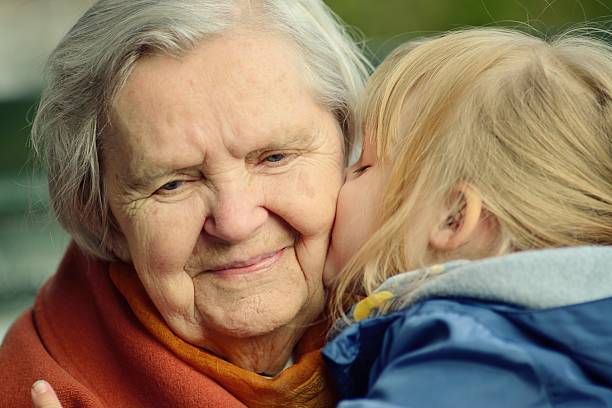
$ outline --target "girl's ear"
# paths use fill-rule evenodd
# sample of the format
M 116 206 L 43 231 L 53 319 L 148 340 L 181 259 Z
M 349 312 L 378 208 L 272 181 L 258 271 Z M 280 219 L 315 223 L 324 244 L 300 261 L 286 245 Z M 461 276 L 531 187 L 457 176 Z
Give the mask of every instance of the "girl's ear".
M 450 208 L 445 205 L 437 218 L 438 222 L 435 223 L 430 232 L 429 241 L 430 247 L 440 251 L 452 251 L 466 244 L 472 240 L 479 229 L 479 224 L 481 219 L 482 207 L 482 200 L 480 194 L 468 184 L 461 183 L 452 189 L 450 193 L 449 202 L 452 203 Z

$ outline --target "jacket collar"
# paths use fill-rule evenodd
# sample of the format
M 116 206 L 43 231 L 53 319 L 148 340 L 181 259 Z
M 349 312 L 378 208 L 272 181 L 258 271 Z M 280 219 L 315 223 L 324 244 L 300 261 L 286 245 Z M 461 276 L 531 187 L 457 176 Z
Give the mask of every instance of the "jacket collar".
M 350 315 L 356 321 L 378 314 L 382 306 L 389 304 L 391 309 L 399 309 L 409 304 L 432 298 L 469 298 L 482 301 L 503 303 L 531 309 L 545 309 L 572 305 L 612 297 L 612 247 L 596 246 L 572 247 L 518 252 L 507 255 L 475 261 L 458 260 L 396 275 L 390 278 L 372 294 L 355 305 Z

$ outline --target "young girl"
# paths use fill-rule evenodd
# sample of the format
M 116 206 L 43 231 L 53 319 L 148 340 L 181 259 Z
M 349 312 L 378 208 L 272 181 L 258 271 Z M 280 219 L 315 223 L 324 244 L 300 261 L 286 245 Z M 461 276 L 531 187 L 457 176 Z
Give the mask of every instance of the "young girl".
M 348 323 L 323 350 L 342 399 L 341 407 L 597 407 L 612 406 L 612 249 L 605 246 L 612 243 L 612 47 L 598 40 L 568 34 L 549 42 L 512 30 L 480 29 L 453 33 L 403 46 L 386 59 L 371 79 L 362 112 L 364 137 L 361 159 L 351 168 L 341 191 L 325 277 L 332 290 L 332 309 Z M 359 294 L 361 299 L 345 314 L 346 306 L 357 299 L 349 294 Z

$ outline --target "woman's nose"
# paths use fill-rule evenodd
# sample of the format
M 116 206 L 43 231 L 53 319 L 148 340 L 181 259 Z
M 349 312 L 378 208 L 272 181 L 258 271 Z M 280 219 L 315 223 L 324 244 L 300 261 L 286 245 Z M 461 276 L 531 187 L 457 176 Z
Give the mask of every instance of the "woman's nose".
M 213 204 L 211 213 L 204 223 L 204 232 L 212 237 L 231 244 L 242 242 L 253 236 L 258 229 L 263 225 L 268 216 L 267 210 L 262 206 L 261 201 L 254 192 L 243 189 L 231 187 L 220 188 L 216 196 L 216 200 Z

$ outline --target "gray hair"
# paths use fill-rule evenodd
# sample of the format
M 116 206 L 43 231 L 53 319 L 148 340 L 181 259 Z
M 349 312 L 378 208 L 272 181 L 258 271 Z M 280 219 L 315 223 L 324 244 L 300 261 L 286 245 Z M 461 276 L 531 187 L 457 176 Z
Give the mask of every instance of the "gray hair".
M 288 38 L 297 45 L 320 102 L 334 114 L 344 131 L 347 147 L 351 142 L 356 98 L 362 89 L 371 67 L 340 21 L 321 0 L 225 0 L 100 0 L 89 9 L 66 35 L 52 54 L 47 64 L 46 83 L 32 128 L 32 144 L 47 170 L 51 207 L 59 221 L 80 247 L 97 257 L 108 260 L 117 259 L 117 251 L 113 249 L 115 231 L 101 176 L 101 154 L 103 131 L 108 124 L 110 107 L 116 95 L 126 82 L 137 60 L 146 53 L 153 51 L 176 55 L 189 51 L 200 41 L 212 35 L 221 33 L 239 24 L 247 24 L 256 30 L 274 31 Z

